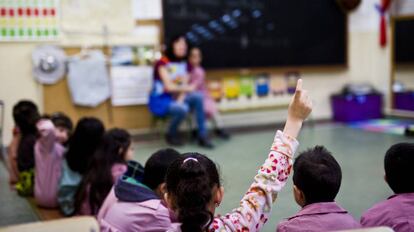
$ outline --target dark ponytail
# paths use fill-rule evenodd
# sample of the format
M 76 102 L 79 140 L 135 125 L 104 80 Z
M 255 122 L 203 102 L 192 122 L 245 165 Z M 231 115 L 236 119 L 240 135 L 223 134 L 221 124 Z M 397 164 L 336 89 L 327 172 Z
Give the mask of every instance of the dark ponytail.
M 218 171 L 215 163 L 205 156 L 197 153 L 188 153 L 175 160 L 168 170 L 166 177 L 167 192 L 168 192 L 173 202 L 173 207 L 178 215 L 178 221 L 182 224 L 180 229 L 184 232 L 199 232 L 206 231 L 213 219 L 214 215 L 209 211 L 208 206 L 213 197 L 213 187 L 220 187 L 220 180 Z

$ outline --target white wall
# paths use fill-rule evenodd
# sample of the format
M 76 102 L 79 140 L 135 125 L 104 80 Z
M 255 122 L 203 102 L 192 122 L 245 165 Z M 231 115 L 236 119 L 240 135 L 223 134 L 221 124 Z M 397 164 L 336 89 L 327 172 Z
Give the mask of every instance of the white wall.
M 304 86 L 310 90 L 316 104 L 313 115 L 314 118 L 329 118 L 331 115 L 329 100 L 331 94 L 339 91 L 345 83 L 354 82 L 369 82 L 375 85 L 376 88 L 387 94 L 390 75 L 390 51 L 389 46 L 384 49 L 379 47 L 378 36 L 378 26 L 379 28 L 378 13 L 373 6 L 379 0 L 364 0 L 362 6 L 355 12 L 350 15 L 349 24 L 349 68 L 344 71 L 316 73 L 303 73 L 304 82 Z M 5 135 L 3 139 L 4 143 L 9 143 L 11 136 L 10 132 L 13 126 L 11 111 L 12 105 L 16 103 L 19 99 L 26 98 L 30 99 L 37 103 L 42 109 L 42 88 L 34 82 L 31 73 L 31 61 L 30 56 L 35 44 L 31 43 L 0 43 L 0 99 L 6 102 L 6 114 Z M 258 122 L 261 117 L 265 121 L 279 121 L 283 119 L 285 112 L 281 111 L 272 115 L 265 113 L 247 113 L 244 121 L 239 121 L 244 124 L 251 122 Z M 230 124 L 236 120 L 224 120 L 225 123 Z
M 42 87 L 33 80 L 31 69 L 31 51 L 35 48 L 36 44 L 32 43 L 0 43 L 0 98 L 5 104 L 5 117 L 4 134 L 3 143 L 8 144 L 11 138 L 11 131 L 14 124 L 12 117 L 12 108 L 15 103 L 22 99 L 29 99 L 35 102 L 39 107 L 41 111 L 43 107 Z

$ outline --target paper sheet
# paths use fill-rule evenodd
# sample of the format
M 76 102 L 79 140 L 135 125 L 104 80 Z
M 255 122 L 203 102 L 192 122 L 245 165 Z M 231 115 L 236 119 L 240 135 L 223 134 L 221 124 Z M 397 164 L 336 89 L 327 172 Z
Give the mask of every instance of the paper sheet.
M 111 69 L 112 98 L 112 105 L 115 106 L 140 105 L 147 104 L 149 95 L 152 85 L 152 74 L 153 68 L 150 66 L 113 66 Z

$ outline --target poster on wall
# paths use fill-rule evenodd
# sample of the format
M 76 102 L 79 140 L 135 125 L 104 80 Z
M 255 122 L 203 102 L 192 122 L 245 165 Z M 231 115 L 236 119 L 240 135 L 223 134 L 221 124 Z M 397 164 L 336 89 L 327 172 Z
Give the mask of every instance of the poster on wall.
M 150 66 L 112 66 L 111 69 L 112 103 L 113 106 L 143 105 L 148 103 L 149 93 L 151 89 L 152 85 L 152 74 L 153 68 Z
M 0 0 L 0 41 L 49 41 L 58 39 L 60 32 L 58 18 L 58 0 Z

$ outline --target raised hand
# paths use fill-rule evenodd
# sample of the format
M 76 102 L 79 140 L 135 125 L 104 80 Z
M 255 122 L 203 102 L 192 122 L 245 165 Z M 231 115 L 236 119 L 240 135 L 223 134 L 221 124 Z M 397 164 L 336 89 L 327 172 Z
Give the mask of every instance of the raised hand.
M 296 90 L 294 95 L 289 105 L 288 111 L 288 115 L 284 130 L 284 133 L 288 135 L 296 138 L 301 128 L 303 121 L 308 117 L 312 110 L 313 105 L 311 100 L 308 95 L 307 90 L 303 90 L 302 85 L 302 79 L 299 79 L 297 83 Z

